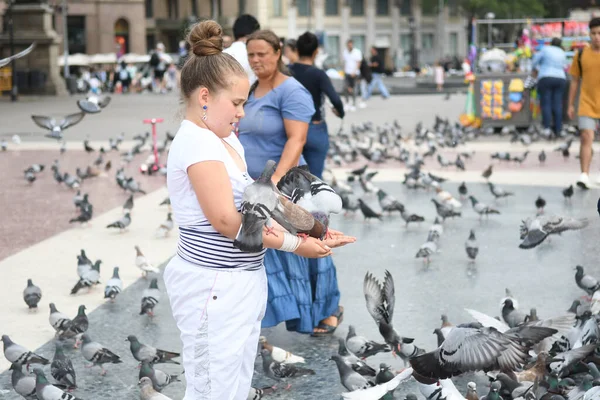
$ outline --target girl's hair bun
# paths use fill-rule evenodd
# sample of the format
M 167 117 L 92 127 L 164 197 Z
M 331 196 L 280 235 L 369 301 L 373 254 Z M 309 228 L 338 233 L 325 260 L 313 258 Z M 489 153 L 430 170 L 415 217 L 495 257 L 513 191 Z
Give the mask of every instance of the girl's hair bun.
M 207 20 L 195 24 L 191 29 L 188 35 L 187 40 L 193 53 L 197 56 L 209 56 L 221 53 L 223 49 L 222 28 L 218 23 L 212 20 Z

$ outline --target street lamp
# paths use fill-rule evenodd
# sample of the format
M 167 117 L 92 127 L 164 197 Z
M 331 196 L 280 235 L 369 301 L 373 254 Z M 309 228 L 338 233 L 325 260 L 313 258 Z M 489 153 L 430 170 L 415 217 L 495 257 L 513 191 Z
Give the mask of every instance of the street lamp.
M 492 21 L 495 17 L 495 14 L 492 12 L 488 12 L 485 16 L 488 21 L 488 49 L 491 49 L 492 45 Z

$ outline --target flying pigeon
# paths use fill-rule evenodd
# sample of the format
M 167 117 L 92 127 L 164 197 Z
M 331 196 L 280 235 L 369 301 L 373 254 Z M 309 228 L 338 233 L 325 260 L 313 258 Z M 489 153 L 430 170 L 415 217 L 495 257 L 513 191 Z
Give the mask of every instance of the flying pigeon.
M 23 57 L 31 53 L 34 49 L 37 43 L 33 42 L 30 46 L 20 52 L 6 58 L 0 59 L 0 68 L 5 66 L 12 62 L 12 61 Z
M 40 127 L 46 129 L 51 132 L 45 135 L 45 136 L 49 138 L 60 140 L 63 138 L 63 131 L 68 128 L 78 123 L 82 120 L 85 114 L 81 112 L 79 113 L 72 114 L 65 116 L 62 120 L 58 121 L 51 117 L 38 115 L 32 115 L 33 121 Z
M 83 112 L 92 114 L 94 113 L 98 113 L 110 103 L 111 98 L 110 96 L 96 95 L 95 94 L 89 96 L 85 99 L 78 100 L 77 103 L 78 106 Z
M 522 241 L 518 248 L 526 249 L 530 249 L 535 247 L 544 241 L 550 234 L 559 234 L 568 230 L 579 230 L 585 228 L 589 224 L 589 220 L 585 218 L 579 219 L 571 217 L 565 217 L 553 215 L 546 216 L 542 215 L 534 219 L 528 218 L 520 225 L 520 236 Z

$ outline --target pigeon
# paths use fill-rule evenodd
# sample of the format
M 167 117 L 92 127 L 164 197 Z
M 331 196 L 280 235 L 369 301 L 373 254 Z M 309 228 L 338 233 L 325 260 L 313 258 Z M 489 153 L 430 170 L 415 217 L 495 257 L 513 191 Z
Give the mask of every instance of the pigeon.
M 444 231 L 443 227 L 441 223 L 437 217 L 434 221 L 434 223 L 430 228 L 430 229 L 428 233 L 428 237 L 427 241 L 435 241 L 437 242 L 440 238 Z
M 132 176 L 125 181 L 125 189 L 133 193 L 137 193 L 146 194 L 146 192 L 140 188 L 140 185 Z
M 488 185 L 493 196 L 497 199 L 505 197 L 514 196 L 514 192 L 508 192 L 501 188 L 494 185 L 492 182 L 488 182 Z
M 1 59 L 0 60 L 0 68 L 1 68 L 9 64 L 14 60 L 21 58 L 31 53 L 37 44 L 34 41 L 30 46 L 20 52 L 16 53 L 11 56 Z
M 126 213 L 130 213 L 134 206 L 133 194 L 131 194 L 129 198 L 126 201 L 123 206 L 123 212 Z
M 348 365 L 347 365 L 339 355 L 332 355 L 331 360 L 335 361 L 337 366 L 340 377 L 341 383 L 347 390 L 351 392 L 359 390 L 363 390 L 368 388 L 374 386 L 375 384 L 356 372 Z
M 590 296 L 600 289 L 600 282 L 593 277 L 584 273 L 584 268 L 578 265 L 575 269 L 576 269 L 575 280 L 577 285 L 582 289 Z
M 493 167 L 491 164 L 487 169 L 483 171 L 482 176 L 483 177 L 487 180 L 490 178 L 493 172 Z
M 109 96 L 100 96 L 95 94 L 89 96 L 85 99 L 78 100 L 77 103 L 78 107 L 85 113 L 93 114 L 94 113 L 98 113 L 110 103 L 111 97 Z
M 571 198 L 574 192 L 574 188 L 573 185 L 570 185 L 570 186 L 562 190 L 562 194 L 565 199 L 570 201 Z
M 126 212 L 123 217 L 119 219 L 119 220 L 107 225 L 106 228 L 119 228 L 120 232 L 123 232 L 131 223 L 131 217 L 129 212 Z
M 368 365 L 363 361 L 353 354 L 349 352 L 346 346 L 345 339 L 340 337 L 339 342 L 338 354 L 346 364 L 347 364 L 355 371 L 364 376 L 376 376 L 376 372 L 373 368 Z
M 535 202 L 536 209 L 537 209 L 539 213 L 543 213 L 544 212 L 544 208 L 546 205 L 546 201 L 540 196 L 539 195 Z
M 542 164 L 544 164 L 546 160 L 547 156 L 543 149 L 539 154 L 538 157 L 539 162 Z
M 274 346 L 268 342 L 266 336 L 259 336 L 259 350 L 262 350 L 263 347 L 269 350 L 273 359 L 278 362 L 285 364 L 305 363 L 305 359 L 281 348 Z
M 8 143 L 6 139 L 2 139 L 1 141 L 0 139 L 0 149 L 3 151 L 7 151 L 8 147 Z
M 9 362 L 27 366 L 27 367 L 31 364 L 40 364 L 45 365 L 49 364 L 49 360 L 32 352 L 21 346 L 13 342 L 8 335 L 3 335 L 2 340 L 4 348 L 4 356 Z
M 63 138 L 63 131 L 68 128 L 78 123 L 82 120 L 85 114 L 81 112 L 80 113 L 70 114 L 58 121 L 51 117 L 38 115 L 33 115 L 31 116 L 36 125 L 42 128 L 46 129 L 50 131 L 50 133 L 46 134 L 45 137 L 60 140 Z
M 153 383 L 151 378 L 145 376 L 139 380 L 140 392 L 140 399 L 143 400 L 172 400 L 172 399 L 156 391 L 153 387 Z
M 263 227 L 267 226 L 267 233 L 273 233 L 271 228 L 269 228 L 269 221 L 274 210 L 277 206 L 279 202 L 279 198 L 277 194 L 274 190 L 274 185 L 271 179 L 276 167 L 276 163 L 269 159 L 260 177 L 245 189 L 242 200 L 240 211 L 242 215 L 242 222 L 233 244 L 234 247 L 247 252 L 260 252 L 263 248 Z
M 67 324 L 63 330 L 57 331 L 57 335 L 59 339 L 75 338 L 74 348 L 78 348 L 80 340 L 82 334 L 86 332 L 89 326 L 88 316 L 85 313 L 86 308 L 85 305 L 80 305 L 78 309 L 78 313 L 76 317 Z
M 100 266 L 102 262 L 101 260 L 97 260 L 95 264 L 91 266 L 91 268 L 87 270 L 82 270 L 82 272 L 79 280 L 73 288 L 72 287 L 71 294 L 73 295 L 77 293 L 81 289 L 84 287 L 91 289 L 95 285 L 99 284 L 100 272 Z
M 454 210 L 454 208 L 446 203 L 441 203 L 436 199 L 432 198 L 431 200 L 434 204 L 435 205 L 437 214 L 441 217 L 444 222 L 446 218 L 452 218 L 461 216 L 461 212 L 457 211 Z
M 50 384 L 47 379 L 43 371 L 39 368 L 35 368 L 33 371 L 36 376 L 36 395 L 39 400 L 82 400 L 71 394 L 65 392 L 57 387 Z
M 61 343 L 57 342 L 55 344 L 56 348 L 54 357 L 51 364 L 51 374 L 57 382 L 63 385 L 69 390 L 77 387 L 75 370 L 71 361 L 65 354 Z
M 382 381 L 378 382 L 376 378 L 376 385 L 370 388 L 354 390 L 348 393 L 342 393 L 342 397 L 345 399 L 358 400 L 380 400 L 378 399 L 387 400 L 394 397 L 390 395 L 401 383 L 411 377 L 413 373 L 413 368 L 407 368 L 394 377 L 388 367 L 385 377 L 381 376 Z M 407 395 L 405 400 L 409 400 L 409 395 Z M 391 375 L 390 379 L 388 381 L 388 375 Z M 413 400 L 417 400 L 415 396 Z
M 382 220 L 382 215 L 369 206 L 363 199 L 359 198 L 358 200 L 358 204 L 361 211 L 365 220 L 369 220 L 375 218 L 381 220 Z M 403 212 L 402 210 L 401 213 Z
M 502 319 L 507 323 L 510 328 L 516 327 L 526 322 L 527 320 L 527 315 L 520 311 L 515 308 L 512 299 L 506 299 L 503 304 L 502 313 Z
M 512 371 L 523 364 L 528 359 L 527 348 L 520 343 L 524 338 L 539 341 L 558 332 L 554 329 L 543 327 L 528 327 L 529 331 L 522 331 L 518 333 L 501 333 L 493 327 L 477 327 L 458 325 L 451 330 L 442 345 L 435 350 L 411 359 L 410 363 L 415 373 L 425 378 L 438 379 L 446 379 L 470 371 L 502 369 Z
M 564 377 L 567 372 L 569 372 L 570 368 L 584 359 L 589 355 L 594 352 L 598 345 L 597 343 L 592 343 L 581 346 L 581 347 L 557 354 L 550 362 L 549 367 L 550 371 L 555 374 L 560 378 Z
M 420 223 L 421 222 L 425 221 L 425 217 L 415 214 L 411 214 L 406 211 L 400 213 L 402 218 L 405 222 L 405 226 L 408 227 L 409 223 L 414 222 Z
M 466 182 L 462 182 L 460 186 L 458 188 L 459 194 L 461 198 L 461 199 L 468 195 L 468 190 L 465 183 Z
M 425 353 L 424 351 L 413 344 L 414 339 L 400 336 L 395 330 L 392 323 L 395 300 L 395 293 L 394 282 L 391 273 L 386 270 L 383 285 L 370 273 L 366 273 L 363 285 L 363 290 L 368 311 L 378 326 L 381 335 L 392 350 L 392 354 L 398 354 L 405 361 L 417 355 Z
M 156 233 L 156 236 L 160 238 L 167 237 L 169 233 L 174 227 L 174 222 L 172 219 L 172 213 L 169 212 L 167 215 L 167 219 L 160 225 Z
M 50 324 L 57 332 L 65 330 L 71 322 L 71 319 L 65 314 L 58 311 L 54 303 L 49 304 L 50 311 L 49 320 Z
M 469 237 L 466 242 L 465 245 L 465 249 L 467 253 L 469 259 L 473 262 L 474 262 L 478 254 L 479 248 L 478 244 L 476 240 L 475 234 L 473 230 L 471 230 L 470 233 Z
M 354 326 L 350 325 L 348 329 L 348 333 L 346 339 L 346 346 L 349 351 L 353 354 L 360 358 L 364 359 L 366 358 L 382 352 L 390 352 L 391 348 L 386 344 L 382 344 L 371 341 L 363 337 L 356 334 Z
M 20 364 L 12 363 L 10 369 L 12 370 L 11 377 L 11 382 L 12 386 L 16 393 L 27 399 L 31 399 L 32 400 L 37 399 L 36 392 L 36 386 L 35 377 L 29 375 L 25 375 L 22 371 L 22 367 Z
M 101 375 L 107 374 L 103 367 L 103 364 L 112 363 L 116 364 L 121 362 L 120 357 L 101 345 L 101 344 L 96 342 L 92 342 L 90 338 L 87 334 L 82 334 L 82 341 L 83 343 L 81 349 L 83 357 L 88 361 L 92 362 L 92 366 L 100 366 L 102 370 Z
M 298 377 L 308 375 L 315 375 L 314 371 L 310 369 L 297 367 L 292 364 L 283 364 L 274 360 L 269 350 L 264 347 L 261 351 L 263 370 L 266 376 L 274 380 L 279 381 L 289 378 Z
M 258 400 L 262 399 L 264 395 L 270 394 L 274 392 L 274 389 L 271 387 L 257 388 L 251 387 L 249 393 L 247 397 L 247 400 Z
M 383 191 L 380 188 L 377 192 L 377 196 L 382 210 L 391 213 L 394 211 L 403 212 L 405 208 L 404 209 L 404 205 L 399 202 L 394 198 L 390 195 Z
M 151 264 L 149 262 L 138 246 L 136 244 L 135 248 L 136 252 L 136 256 L 135 263 L 138 268 L 142 270 L 143 276 L 147 276 L 148 272 L 152 272 L 156 274 L 160 273 L 160 270 L 156 267 L 155 267 Z
M 32 283 L 32 279 L 27 279 L 27 286 L 23 292 L 23 298 L 28 307 L 30 311 L 32 310 L 37 311 L 37 307 L 42 297 L 42 293 L 40 288 Z
M 421 245 L 417 253 L 416 254 L 415 258 L 424 258 L 424 261 L 428 263 L 430 262 L 430 256 L 434 254 L 438 251 L 437 243 L 429 238 L 428 239 L 425 243 Z
M 157 284 L 157 278 L 152 278 L 149 288 L 145 289 L 141 301 L 141 310 L 139 315 L 147 314 L 151 317 L 155 316 L 154 315 L 153 310 L 156 305 L 160 301 L 161 294 Z
M 518 248 L 525 249 L 530 249 L 536 247 L 546 239 L 550 234 L 559 234 L 568 230 L 579 230 L 585 228 L 589 224 L 589 220 L 585 218 L 579 219 L 571 217 L 564 217 L 553 215 L 547 216 L 538 216 L 534 219 L 528 218 L 521 223 L 520 230 L 520 237 L 522 241 Z
M 490 214 L 499 214 L 501 213 L 497 210 L 492 208 L 482 203 L 478 202 L 478 201 L 475 197 L 471 195 L 469 198 L 471 200 L 474 211 L 477 212 L 480 216 L 484 215 L 488 216 Z
M 133 335 L 129 335 L 126 340 L 130 342 L 130 349 L 132 354 L 135 359 L 141 362 L 147 362 L 151 364 L 163 363 L 181 364 L 178 362 L 171 359 L 181 356 L 179 355 L 181 354 L 158 349 L 140 342 L 137 337 Z
M 140 370 L 139 375 L 139 379 L 142 379 L 144 377 L 150 378 L 153 387 L 156 391 L 160 392 L 168 385 L 173 382 L 179 381 L 178 375 L 171 375 L 153 367 L 149 362 L 143 360 Z
M 88 203 L 84 206 L 86 207 L 80 206 L 80 215 L 76 217 L 69 220 L 69 223 L 73 223 L 78 222 L 82 223 L 87 223 L 92 219 L 93 215 L 93 208 L 92 204 Z
M 123 283 L 119 276 L 119 266 L 113 268 L 113 275 L 111 279 L 109 279 L 106 285 L 104 293 L 104 298 L 110 298 L 113 302 L 116 297 L 123 289 Z

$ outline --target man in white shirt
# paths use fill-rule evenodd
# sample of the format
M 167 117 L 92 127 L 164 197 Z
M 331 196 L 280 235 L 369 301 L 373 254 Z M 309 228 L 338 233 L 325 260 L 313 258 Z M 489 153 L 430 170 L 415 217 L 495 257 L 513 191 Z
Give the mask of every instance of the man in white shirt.
M 343 54 L 345 79 L 344 92 L 346 102 L 346 106 L 349 111 L 356 111 L 356 86 L 357 80 L 360 70 L 360 66 L 362 59 L 362 52 L 358 49 L 353 47 L 353 42 L 351 39 L 347 41 L 347 48 Z M 351 95 L 353 103 L 351 106 L 349 102 L 349 95 Z
M 232 55 L 242 66 L 248 75 L 251 86 L 257 79 L 249 64 L 246 46 L 247 37 L 254 32 L 260 29 L 260 25 L 256 18 L 251 15 L 245 14 L 237 18 L 233 25 L 233 32 L 235 40 L 229 47 L 223 50 L 223 52 Z

